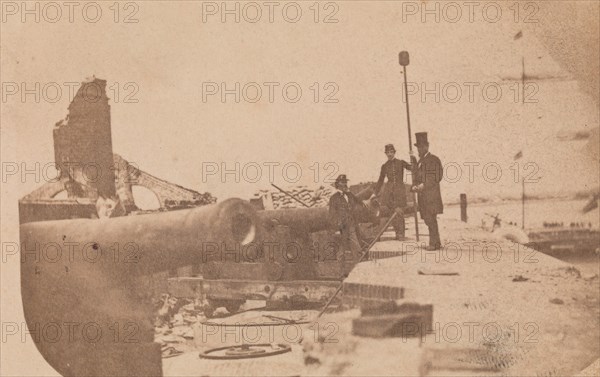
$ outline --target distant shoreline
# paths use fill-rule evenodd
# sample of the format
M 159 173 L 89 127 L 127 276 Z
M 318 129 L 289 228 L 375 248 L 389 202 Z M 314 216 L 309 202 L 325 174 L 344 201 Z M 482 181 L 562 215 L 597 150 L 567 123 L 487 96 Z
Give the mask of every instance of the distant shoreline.
M 581 194 L 574 194 L 576 195 L 546 196 L 535 196 L 537 195 L 527 196 L 526 194 L 526 201 L 530 202 L 534 201 L 583 201 L 590 200 L 592 193 L 585 196 Z M 521 202 L 522 199 L 519 197 L 501 198 L 471 198 L 467 197 L 467 201 L 468 205 L 477 205 L 500 204 L 512 203 L 517 202 Z M 460 200 L 452 200 L 443 204 L 450 206 L 456 206 L 460 205 Z

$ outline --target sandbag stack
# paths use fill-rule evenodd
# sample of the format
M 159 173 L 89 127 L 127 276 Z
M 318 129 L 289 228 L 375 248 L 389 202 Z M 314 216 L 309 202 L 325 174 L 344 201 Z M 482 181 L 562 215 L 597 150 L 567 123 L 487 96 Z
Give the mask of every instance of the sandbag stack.
M 327 207 L 330 198 L 336 190 L 331 186 L 327 185 L 322 185 L 315 189 L 312 189 L 306 186 L 299 185 L 292 187 L 285 187 L 283 189 L 307 205 L 312 208 L 321 207 Z M 254 199 L 262 199 L 263 205 L 265 209 L 278 209 L 301 208 L 305 208 L 303 205 L 288 195 L 274 188 L 272 190 L 264 189 L 254 194 Z

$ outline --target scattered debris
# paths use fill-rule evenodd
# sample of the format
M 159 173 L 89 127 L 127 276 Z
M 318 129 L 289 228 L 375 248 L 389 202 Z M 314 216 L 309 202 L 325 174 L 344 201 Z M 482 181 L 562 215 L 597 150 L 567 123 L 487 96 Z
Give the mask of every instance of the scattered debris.
M 565 275 L 574 277 L 579 278 L 581 278 L 581 273 L 578 268 L 577 268 L 573 266 L 570 266 L 564 269 L 565 272 Z
M 161 298 L 158 302 L 157 317 L 155 321 L 155 342 L 162 344 L 172 343 L 183 344 L 188 340 L 194 339 L 194 331 L 192 325 L 202 320 L 206 319 L 202 312 L 200 304 L 187 299 L 176 298 L 167 294 L 162 294 Z
M 441 268 L 422 268 L 418 270 L 418 274 L 421 275 L 435 275 L 450 276 L 454 276 L 459 275 L 459 273 L 455 271 L 447 269 Z
M 171 346 L 164 348 L 161 350 L 162 358 L 169 358 L 173 357 L 178 356 L 184 353 L 183 351 L 178 350 Z
M 321 364 L 320 359 L 314 357 L 309 355 L 306 355 L 304 359 L 305 365 Z
M 182 326 L 176 327 L 172 330 L 174 335 L 182 337 L 186 339 L 193 339 L 194 337 L 194 332 L 192 328 L 188 326 Z
M 176 343 L 182 343 L 186 341 L 183 337 L 177 336 L 173 334 L 169 334 L 167 335 L 161 335 L 155 338 L 155 342 L 160 343 L 158 344 Z

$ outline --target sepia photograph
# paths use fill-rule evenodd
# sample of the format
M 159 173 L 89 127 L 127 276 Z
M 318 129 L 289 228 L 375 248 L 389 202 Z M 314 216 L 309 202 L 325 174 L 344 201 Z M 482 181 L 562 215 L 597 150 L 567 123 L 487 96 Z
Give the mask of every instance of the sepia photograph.
M 600 377 L 600 4 L 598 0 L 298 0 L 294 1 L 114 0 L 78 1 L 0 0 L 0 245 L 0 377 L 211 377 L 215 376 Z

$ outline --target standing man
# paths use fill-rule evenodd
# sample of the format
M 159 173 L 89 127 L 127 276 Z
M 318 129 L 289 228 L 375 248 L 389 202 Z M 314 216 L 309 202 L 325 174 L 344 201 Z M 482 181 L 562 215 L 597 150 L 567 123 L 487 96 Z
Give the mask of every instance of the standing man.
M 396 211 L 398 214 L 395 218 L 392 224 L 394 228 L 396 236 L 396 240 L 405 240 L 405 228 L 404 211 L 407 204 L 406 197 L 403 174 L 405 169 L 410 171 L 411 165 L 403 160 L 396 159 L 395 156 L 396 151 L 392 143 L 385 145 L 385 153 L 388 160 L 382 165 L 379 179 L 374 188 L 375 195 L 379 196 L 381 190 L 385 179 L 387 176 L 387 186 L 381 201 L 382 211 L 382 215 L 391 217 L 392 211 Z
M 418 192 L 418 205 L 421 216 L 429 230 L 429 246 L 426 250 L 440 250 L 441 244 L 437 221 L 437 215 L 443 213 L 443 205 L 441 197 L 440 185 L 443 175 L 443 168 L 440 159 L 429 152 L 429 145 L 426 132 L 415 133 L 416 139 L 415 145 L 418 149 L 419 159 L 416 170 L 414 184 L 412 191 Z M 414 159 L 412 163 L 417 163 Z
M 356 196 L 349 191 L 347 175 L 341 174 L 337 178 L 334 184 L 336 191 L 331 197 L 329 201 L 329 221 L 334 232 L 340 232 L 342 239 L 342 243 L 343 251 L 351 251 L 354 258 L 360 258 L 361 246 L 360 247 L 358 223 L 355 215 L 364 205 Z

